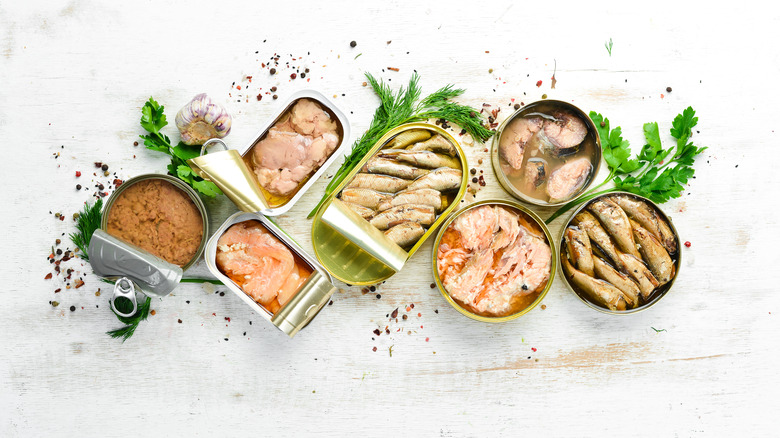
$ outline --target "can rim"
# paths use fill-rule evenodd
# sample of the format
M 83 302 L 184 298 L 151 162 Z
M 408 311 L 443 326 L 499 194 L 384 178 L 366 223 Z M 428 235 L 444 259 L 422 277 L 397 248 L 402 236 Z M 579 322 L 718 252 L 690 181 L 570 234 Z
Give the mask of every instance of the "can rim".
M 556 246 L 551 234 L 543 220 L 533 211 L 515 201 L 500 199 L 487 199 L 470 204 L 452 215 L 443 223 L 434 242 L 432 250 L 433 273 L 436 284 L 443 297 L 460 313 L 474 320 L 491 323 L 500 323 L 515 319 L 526 314 L 542 302 L 551 288 L 554 280 L 558 264 Z M 510 315 L 499 317 L 488 317 L 475 314 L 459 305 L 449 294 L 444 287 L 438 271 L 437 257 L 439 245 L 444 233 L 452 222 L 460 215 L 473 208 L 487 204 L 508 206 L 516 209 L 526 214 L 538 224 L 544 233 L 551 250 L 550 276 L 545 287 L 536 299 L 530 304 L 517 312 Z
M 578 299 L 591 308 L 605 314 L 622 316 L 636 314 L 646 310 L 653 306 L 668 294 L 671 290 L 679 274 L 682 264 L 682 252 L 680 238 L 676 228 L 669 217 L 657 204 L 645 197 L 624 191 L 612 191 L 593 198 L 585 202 L 573 211 L 568 217 L 561 230 L 561 234 L 557 242 L 559 247 L 558 254 L 558 264 L 561 271 L 563 273 L 562 260 L 563 242 L 565 230 L 571 223 L 574 217 L 591 203 L 605 196 L 620 195 L 628 195 L 644 201 L 655 208 L 667 222 L 675 237 L 678 249 L 674 275 L 668 283 L 664 285 L 665 290 L 651 301 L 639 307 L 633 309 L 621 311 L 613 311 L 599 306 L 584 298 L 574 290 L 566 275 L 562 274 L 563 282 L 571 293 L 575 295 Z
M 455 146 L 463 167 L 462 172 L 461 186 L 452 202 L 439 216 L 420 239 L 408 251 L 407 262 L 432 235 L 439 226 L 453 213 L 464 196 L 468 185 L 468 162 L 464 151 L 460 144 L 450 133 L 438 126 L 425 122 L 414 122 L 400 125 L 392 129 L 382 136 L 334 190 L 327 201 L 322 204 L 315 214 L 312 221 L 312 235 L 323 213 L 341 191 L 359 172 L 365 162 L 376 154 L 385 143 L 402 132 L 413 129 L 427 129 L 443 136 Z M 347 284 L 359 286 L 371 285 L 384 281 L 393 276 L 395 272 L 385 276 L 365 281 L 356 281 L 344 278 L 328 270 L 333 277 Z M 317 246 L 313 245 L 314 255 L 326 270 Z
M 491 142 L 491 164 L 496 177 L 503 189 L 516 199 L 526 203 L 542 207 L 555 207 L 564 205 L 587 191 L 595 182 L 601 167 L 603 156 L 601 143 L 599 134 L 594 123 L 588 114 L 572 103 L 553 99 L 544 99 L 532 102 L 517 110 L 504 120 L 498 128 Z M 498 151 L 501 135 L 508 124 L 512 121 L 522 112 L 526 111 L 530 108 L 541 103 L 550 103 L 564 105 L 576 112 L 584 118 L 589 131 L 594 134 L 596 145 L 595 144 L 596 158 L 590 162 L 594 164 L 593 175 L 590 181 L 585 185 L 574 195 L 563 201 L 555 203 L 544 202 L 528 196 L 516 189 L 510 182 L 500 167 L 499 156 Z
M 197 262 L 203 254 L 208 238 L 208 214 L 201 198 L 191 187 L 180 180 L 167 174 L 161 174 L 152 173 L 146 174 L 138 175 L 123 182 L 109 197 L 105 204 L 101 213 L 101 223 L 100 228 L 107 232 L 108 214 L 111 208 L 122 192 L 136 183 L 149 179 L 159 179 L 171 183 L 176 187 L 185 192 L 194 203 L 201 215 L 203 225 L 201 242 L 196 252 L 187 264 L 182 266 L 182 271 L 185 271 Z

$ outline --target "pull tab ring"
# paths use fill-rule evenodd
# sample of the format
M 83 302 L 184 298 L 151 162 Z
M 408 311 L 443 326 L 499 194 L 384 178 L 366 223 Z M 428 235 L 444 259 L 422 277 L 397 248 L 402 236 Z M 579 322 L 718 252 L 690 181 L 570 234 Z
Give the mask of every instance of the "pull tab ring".
M 216 152 L 229 150 L 227 146 L 221 139 L 214 138 L 207 141 L 202 145 L 200 153 L 201 156 L 205 155 L 210 152 Z M 209 149 L 213 149 L 218 146 L 221 149 L 217 151 Z
M 122 277 L 114 284 L 114 293 L 110 301 L 111 309 L 118 315 L 124 317 L 131 317 L 137 312 L 137 303 L 134 283 L 126 277 Z M 117 307 L 116 302 L 121 299 L 123 300 L 129 300 L 132 305 L 132 310 L 128 313 L 124 312 Z M 128 305 L 121 305 L 122 309 L 126 309 Z

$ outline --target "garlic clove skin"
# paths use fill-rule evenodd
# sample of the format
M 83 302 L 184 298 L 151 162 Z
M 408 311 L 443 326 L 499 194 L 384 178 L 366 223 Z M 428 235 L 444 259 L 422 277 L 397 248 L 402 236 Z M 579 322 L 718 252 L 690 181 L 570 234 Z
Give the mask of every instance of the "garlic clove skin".
M 178 112 L 175 119 L 175 123 L 181 134 L 181 138 L 182 142 L 188 145 L 200 145 L 213 138 L 223 138 L 229 134 L 232 123 L 232 118 L 225 108 L 220 105 L 213 102 L 204 92 L 197 95 Z

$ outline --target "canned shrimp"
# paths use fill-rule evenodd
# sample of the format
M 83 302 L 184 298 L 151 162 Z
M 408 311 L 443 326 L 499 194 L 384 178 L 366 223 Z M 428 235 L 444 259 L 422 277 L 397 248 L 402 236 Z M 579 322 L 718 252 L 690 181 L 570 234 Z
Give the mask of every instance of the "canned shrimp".
M 287 234 L 262 214 L 239 212 L 228 218 L 208 241 L 205 252 L 206 263 L 212 274 L 259 314 L 292 338 L 312 320 L 336 290 L 328 274 L 316 260 L 310 256 Z
M 268 216 L 281 215 L 289 210 L 327 169 L 335 161 L 342 157 L 349 139 L 350 127 L 345 115 L 322 94 L 312 90 L 303 90 L 293 94 L 281 107 L 274 117 L 267 122 L 251 142 L 242 149 L 228 149 L 223 140 L 211 140 L 205 145 L 200 156 L 188 161 L 193 170 L 204 179 L 214 182 L 242 211 L 261 213 Z M 207 145 L 223 144 L 225 151 L 206 153 Z
M 318 209 L 313 219 L 312 240 L 316 257 L 334 277 L 350 285 L 370 285 L 385 280 L 401 269 L 461 201 L 467 188 L 467 160 L 457 140 L 440 127 L 426 123 L 411 123 L 392 129 L 379 140 Z
M 500 200 L 486 200 L 472 204 L 449 217 L 437 235 L 433 248 L 433 271 L 436 283 L 442 295 L 454 308 L 467 317 L 484 322 L 505 322 L 519 317 L 527 313 L 542 301 L 551 287 L 557 263 L 556 254 L 551 235 L 544 223 L 535 213 L 516 202 Z
M 597 130 L 591 119 L 581 110 L 570 103 L 554 100 L 545 100 L 532 103 L 518 110 L 503 122 L 492 142 L 491 161 L 495 175 L 504 189 L 519 200 L 541 206 L 553 206 L 562 205 L 586 191 L 597 175 L 601 161 L 601 146 Z
M 597 197 L 585 203 L 572 213 L 567 221 L 560 238 L 560 263 L 566 285 L 583 303 L 596 310 L 611 314 L 633 314 L 651 307 L 669 292 L 679 272 L 681 265 L 680 239 L 672 222 L 656 204 L 646 198 L 626 192 L 612 192 Z

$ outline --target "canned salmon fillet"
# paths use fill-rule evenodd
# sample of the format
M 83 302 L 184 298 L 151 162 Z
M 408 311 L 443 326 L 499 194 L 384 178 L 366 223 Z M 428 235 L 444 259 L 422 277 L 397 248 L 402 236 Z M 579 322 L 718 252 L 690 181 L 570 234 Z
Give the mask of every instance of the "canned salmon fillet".
M 206 244 L 205 259 L 209 271 L 255 311 L 289 336 L 293 336 L 310 322 L 328 301 L 336 289 L 327 273 L 317 261 L 309 255 L 286 233 L 262 214 L 238 212 L 227 218 Z
M 553 272 L 554 257 L 546 231 L 538 220 L 509 203 L 488 201 L 476 204 L 459 212 L 447 224 L 437 239 L 434 252 L 435 275 L 442 293 L 456 304 L 458 309 L 470 316 L 489 320 L 512 317 L 535 305 L 549 288 Z
M 256 221 L 246 221 L 232 225 L 219 239 L 217 244 L 216 263 L 220 270 L 238 285 L 241 289 L 273 314 L 286 304 L 312 272 L 312 268 L 292 252 L 269 232 L 263 225 Z

